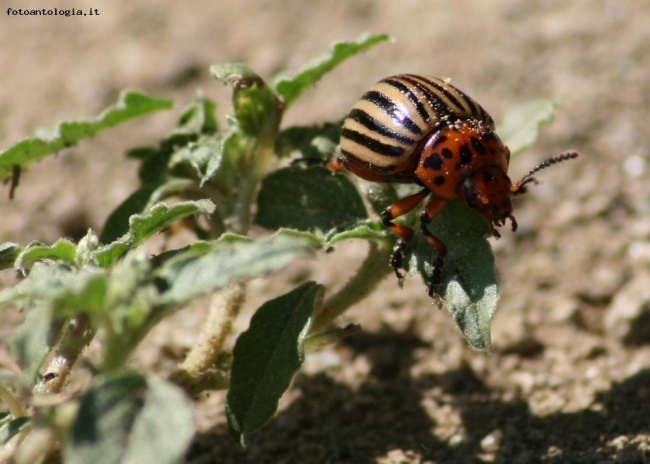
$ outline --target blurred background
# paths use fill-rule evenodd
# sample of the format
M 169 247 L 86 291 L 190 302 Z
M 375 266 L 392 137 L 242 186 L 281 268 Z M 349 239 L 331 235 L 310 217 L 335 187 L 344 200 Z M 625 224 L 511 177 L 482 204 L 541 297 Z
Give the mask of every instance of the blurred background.
M 650 183 L 648 179 L 650 105 L 650 3 L 630 0 L 505 0 L 355 1 L 243 0 L 191 1 L 61 0 L 57 5 L 41 0 L 10 0 L 3 5 L 13 8 L 95 8 L 99 16 L 14 16 L 0 10 L 0 148 L 4 149 L 43 126 L 99 113 L 126 87 L 175 100 L 178 109 L 128 124 L 37 164 L 24 172 L 14 200 L 0 199 L 0 242 L 54 241 L 61 236 L 80 238 L 89 227 L 99 231 L 107 215 L 137 186 L 136 164 L 122 156 L 129 147 L 153 144 L 175 124 L 180 110 L 198 89 L 217 101 L 221 118 L 229 111 L 230 90 L 208 76 L 212 63 L 243 62 L 264 77 L 295 70 L 336 41 L 353 39 L 363 32 L 386 32 L 394 39 L 342 64 L 287 112 L 284 125 L 321 123 L 341 119 L 366 88 L 387 75 L 410 72 L 446 77 L 479 102 L 499 122 L 508 110 L 535 97 L 551 98 L 559 104 L 554 124 L 544 130 L 536 147 L 513 160 L 509 173 L 516 179 L 542 159 L 570 148 L 580 152 L 581 158 L 543 173 L 530 195 L 517 201 L 515 213 L 522 230 L 493 242 L 502 283 L 501 307 L 493 322 L 494 351 L 490 354 L 470 352 L 447 313 L 433 308 L 418 277 L 411 277 L 402 291 L 389 279 L 349 318 L 363 324 L 364 332 L 343 346 L 312 357 L 278 417 L 255 437 L 247 455 L 236 449 L 225 434 L 221 394 L 201 399 L 210 405 L 199 414 L 202 431 L 187 459 L 196 462 L 591 462 L 606 458 L 624 462 L 649 462 L 650 373 Z M 268 282 L 253 282 L 249 307 L 279 292 L 288 279 L 308 276 L 332 286 L 341 283 L 342 253 L 336 254 Z M 348 260 L 361 259 L 365 251 L 351 246 Z

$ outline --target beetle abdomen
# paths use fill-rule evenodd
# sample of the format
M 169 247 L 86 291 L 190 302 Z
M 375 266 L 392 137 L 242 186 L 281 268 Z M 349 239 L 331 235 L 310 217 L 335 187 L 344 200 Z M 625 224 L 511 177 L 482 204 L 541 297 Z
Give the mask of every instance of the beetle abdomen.
M 404 74 L 386 78 L 376 84 L 357 102 L 344 122 L 340 141 L 341 151 L 346 158 L 351 158 L 364 165 L 370 170 L 387 174 L 397 172 L 417 161 L 411 158 L 420 154 L 416 152 L 421 146 L 421 142 L 442 126 L 450 124 L 455 121 L 473 119 L 490 129 L 494 128 L 493 121 L 481 106 L 455 87 L 441 79 L 429 76 Z

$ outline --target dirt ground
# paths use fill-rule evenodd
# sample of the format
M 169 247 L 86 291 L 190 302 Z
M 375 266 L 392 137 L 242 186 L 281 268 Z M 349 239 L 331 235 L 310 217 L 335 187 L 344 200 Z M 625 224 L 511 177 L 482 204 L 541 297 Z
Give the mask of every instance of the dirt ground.
M 64 1 L 10 0 L 3 4 L 16 8 L 64 7 L 97 8 L 100 16 L 48 17 L 8 16 L 0 10 L 0 148 L 31 135 L 37 127 L 99 112 L 125 87 L 175 99 L 182 107 L 198 88 L 219 101 L 221 115 L 227 113 L 229 90 L 209 78 L 209 64 L 242 61 L 266 77 L 282 70 L 292 71 L 337 40 L 353 38 L 365 31 L 390 33 L 394 40 L 348 62 L 327 77 L 288 112 L 285 123 L 316 123 L 341 118 L 364 90 L 382 77 L 406 71 L 445 76 L 480 102 L 497 121 L 511 108 L 534 97 L 550 97 L 560 103 L 556 120 L 533 149 L 513 161 L 510 172 L 515 179 L 545 157 L 571 148 L 580 151 L 580 159 L 543 173 L 543 182 L 515 205 L 520 231 L 493 242 L 502 283 L 500 307 L 493 323 L 493 352 L 470 351 L 448 313 L 434 308 L 417 278 L 411 277 L 401 291 L 392 277 L 345 318 L 363 325 L 363 332 L 340 346 L 310 356 L 276 417 L 253 438 L 248 450 L 242 451 L 227 437 L 221 392 L 207 395 L 198 402 L 200 433 L 188 454 L 188 463 L 212 463 L 646 463 L 650 462 L 650 135 L 650 2 L 627 0 L 514 0 L 400 1 L 198 0 L 193 2 L 105 0 Z M 136 185 L 134 165 L 122 158 L 125 148 L 152 143 L 173 124 L 176 114 L 155 116 L 101 136 L 27 170 L 14 201 L 1 200 L 0 242 L 54 241 L 61 236 L 79 237 L 89 226 L 98 230 L 106 216 Z M 241 327 L 259 303 L 286 290 L 297 275 L 306 275 L 335 289 L 366 250 L 352 243 L 317 262 L 304 263 L 267 280 L 253 281 Z M 148 338 L 143 358 L 154 364 L 162 349 L 176 351 L 191 345 L 202 318 L 189 311 Z

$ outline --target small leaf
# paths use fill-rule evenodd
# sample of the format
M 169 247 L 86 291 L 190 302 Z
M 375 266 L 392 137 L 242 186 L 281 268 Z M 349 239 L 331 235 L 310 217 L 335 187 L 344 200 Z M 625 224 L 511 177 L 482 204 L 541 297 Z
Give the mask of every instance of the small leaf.
M 528 149 L 537 139 L 539 135 L 539 131 L 553 121 L 557 104 L 551 100 L 543 99 L 538 99 L 530 101 L 519 106 L 508 112 L 497 130 L 505 145 L 509 147 L 512 157 Z
M 8 269 L 9 268 L 14 267 L 14 264 L 17 258 L 24 249 L 17 244 L 11 242 L 7 242 L 0 245 L 0 270 Z
M 169 206 L 161 203 L 154 206 L 144 214 L 131 216 L 129 220 L 129 231 L 119 239 L 98 249 L 94 255 L 97 262 L 100 266 L 107 267 L 113 264 L 116 260 L 130 249 L 138 246 L 145 240 L 166 228 L 176 221 L 188 216 L 199 214 L 212 214 L 216 206 L 210 200 L 199 200 L 182 202 Z
M 242 236 L 226 235 L 207 249 L 193 249 L 186 253 L 181 253 L 165 262 L 156 273 L 158 279 L 166 283 L 167 291 L 162 297 L 162 303 L 181 304 L 196 296 L 222 288 L 232 281 L 238 279 L 248 279 L 271 273 L 282 268 L 295 259 L 311 257 L 322 243 L 311 234 L 280 229 L 276 234 L 253 242 Z
M 77 463 L 82 464 L 93 462 L 100 462 L 108 464 L 121 462 L 125 454 L 129 440 L 129 436 L 137 416 L 143 406 L 146 395 L 146 379 L 135 372 L 117 372 L 104 376 L 97 376 L 88 390 L 82 397 L 79 411 L 64 449 L 64 461 L 73 464 Z
M 102 316 L 107 307 L 107 295 L 110 282 L 108 277 L 104 271 L 96 268 L 91 270 L 89 266 L 76 273 L 71 273 L 70 279 L 52 296 L 50 301 L 56 317 L 62 318 L 66 316 L 75 316 L 81 313 L 88 313 L 92 316 L 99 314 Z M 105 321 L 100 316 L 100 321 Z
M 286 108 L 293 104 L 300 95 L 306 90 L 311 87 L 326 74 L 335 68 L 347 59 L 377 44 L 388 40 L 389 36 L 385 34 L 363 34 L 355 40 L 335 43 L 329 51 L 313 59 L 300 71 L 295 75 L 291 77 L 284 76 L 279 78 L 274 82 L 273 86 L 277 93 L 283 96 Z
M 71 265 L 75 265 L 76 255 L 76 245 L 64 238 L 57 240 L 52 246 L 38 245 L 28 246 L 21 252 L 16 261 L 15 265 L 16 269 L 24 271 L 33 263 L 40 260 L 50 260 L 63 262 Z
M 477 288 L 462 279 L 468 275 L 463 275 L 452 281 L 446 286 L 444 298 L 447 303 L 448 307 L 465 338 L 471 347 L 478 350 L 491 350 L 491 331 L 490 324 L 496 310 L 499 296 L 498 287 L 495 276 L 491 275 L 480 285 L 484 288 L 482 294 L 478 294 Z
M 133 193 L 126 199 L 111 213 L 106 222 L 103 230 L 100 236 L 100 242 L 104 244 L 108 244 L 116 240 L 128 232 L 129 228 L 129 220 L 133 215 L 143 213 L 151 203 L 152 198 L 157 190 L 164 184 L 163 180 L 146 184 L 141 187 Z
M 128 157 L 140 160 L 139 179 L 145 186 L 166 181 L 170 170 L 175 168 L 174 177 L 192 177 L 187 169 L 183 170 L 183 164 L 177 162 L 175 166 L 171 166 L 171 159 L 174 153 L 194 143 L 202 137 L 207 137 L 211 139 L 218 130 L 218 126 L 215 115 L 216 105 L 213 101 L 197 94 L 191 104 L 183 110 L 178 126 L 172 129 L 160 143 L 157 148 L 141 147 L 130 150 L 127 154 Z
M 274 171 L 263 179 L 258 196 L 258 212 L 254 222 L 258 225 L 270 229 L 285 227 L 301 230 L 321 230 L 326 231 L 343 224 L 366 218 L 366 211 L 358 192 L 346 176 L 333 175 L 327 168 L 317 167 L 307 169 L 292 167 Z
M 220 138 L 216 140 L 212 137 L 203 137 L 195 142 L 191 143 L 174 152 L 171 157 L 169 163 L 170 169 L 175 173 L 182 165 L 189 165 L 199 175 L 202 184 L 211 178 L 220 167 L 223 156 L 224 140 Z
M 216 103 L 210 99 L 205 97 L 199 93 L 194 98 L 191 104 L 183 110 L 179 125 L 172 133 L 174 135 L 182 133 L 187 134 L 201 135 L 206 134 L 215 134 L 218 130 L 218 124 L 215 116 L 216 108 Z
M 138 159 L 141 163 L 137 173 L 141 184 L 145 185 L 163 181 L 167 178 L 168 170 L 168 162 L 174 147 L 178 147 L 176 145 L 172 146 L 163 140 L 158 148 L 148 147 L 137 147 L 132 149 L 127 152 L 126 157 L 132 159 Z
M 181 461 L 196 431 L 193 406 L 178 387 L 167 381 L 150 375 L 147 379 L 147 394 L 143 407 L 135 421 L 128 449 L 125 454 L 123 462 L 135 464 L 145 463 L 158 464 L 173 464 Z
M 244 447 L 250 436 L 270 419 L 276 411 L 279 399 L 287 389 L 293 376 L 303 363 L 304 358 L 303 343 L 310 329 L 312 313 L 322 300 L 323 287 L 312 282 L 308 282 L 288 293 L 266 303 L 259 308 L 251 320 L 249 329 L 239 336 L 234 349 L 230 389 L 227 396 L 226 410 L 228 418 L 230 435 Z
M 129 371 L 116 371 L 96 378 L 81 400 L 80 408 L 64 450 L 64 461 L 73 464 L 99 463 L 172 464 L 181 461 L 195 430 L 192 408 L 188 401 L 176 387 L 163 380 L 152 377 L 145 377 L 138 373 Z
M 92 255 L 97 249 L 100 245 L 99 239 L 93 230 L 89 229 L 86 235 L 80 239 L 78 244 L 76 248 L 76 263 L 77 267 L 82 267 L 92 262 Z
M 70 122 L 64 122 L 56 126 L 39 130 L 33 138 L 27 139 L 0 153 L 0 180 L 4 180 L 10 177 L 16 166 L 24 167 L 42 158 L 47 155 L 73 145 L 85 138 L 93 136 L 102 131 L 137 117 L 153 112 L 171 108 L 172 104 L 169 100 L 153 98 L 137 92 L 125 92 L 120 95 L 117 103 L 93 118 Z
M 478 212 L 457 199 L 447 204 L 440 215 L 429 225 L 429 229 L 446 244 L 448 253 L 444 260 L 443 275 L 443 297 L 468 343 L 474 348 L 488 350 L 491 344 L 490 323 L 496 309 L 498 298 L 498 286 L 491 247 L 485 237 L 489 232 L 487 222 Z M 409 273 L 419 272 L 423 277 L 424 282 L 428 282 L 431 276 L 436 253 L 419 232 L 405 252 L 406 266 Z

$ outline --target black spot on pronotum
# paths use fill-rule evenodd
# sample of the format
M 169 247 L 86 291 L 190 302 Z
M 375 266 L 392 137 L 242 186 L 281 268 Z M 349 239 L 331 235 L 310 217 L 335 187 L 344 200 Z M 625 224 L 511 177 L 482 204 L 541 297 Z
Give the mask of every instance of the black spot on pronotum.
M 436 186 L 440 186 L 444 184 L 446 180 L 445 176 L 441 175 L 440 176 L 436 176 L 433 181 Z
M 471 137 L 470 139 L 473 147 L 480 155 L 486 155 L 487 153 L 487 148 L 483 145 L 479 139 L 475 137 Z
M 456 164 L 455 169 L 460 170 L 462 169 L 472 161 L 473 156 L 468 146 L 469 145 L 464 144 L 460 149 L 459 153 L 460 157 L 460 161 Z
M 443 166 L 443 161 L 439 154 L 435 153 L 424 160 L 423 167 L 428 168 L 435 170 L 440 170 Z
M 466 164 L 470 163 L 473 157 L 471 152 L 468 146 L 467 145 L 463 145 L 460 150 L 460 160 L 461 164 Z

